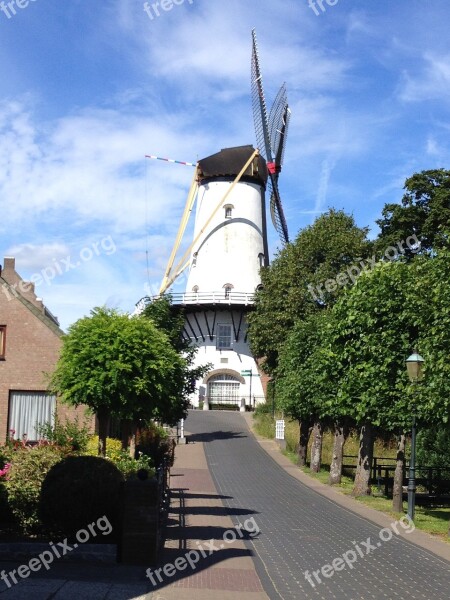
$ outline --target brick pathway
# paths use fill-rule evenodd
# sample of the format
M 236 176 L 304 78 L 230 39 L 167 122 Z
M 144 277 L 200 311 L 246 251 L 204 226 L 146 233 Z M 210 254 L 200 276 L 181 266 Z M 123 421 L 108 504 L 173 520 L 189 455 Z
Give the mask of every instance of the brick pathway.
M 163 600 L 189 600 L 215 597 L 221 600 L 268 600 L 256 572 L 248 539 L 253 531 L 253 521 L 246 521 L 253 516 L 253 511 L 241 510 L 235 511 L 236 524 L 241 523 L 242 527 L 237 530 L 224 505 L 225 496 L 219 495 L 209 471 L 202 443 L 192 443 L 177 447 L 175 466 L 171 471 L 171 480 L 172 500 L 167 533 L 168 537 L 160 568 L 180 560 L 183 567 L 187 558 L 191 556 L 193 569 L 189 564 L 169 577 L 164 576 L 164 571 L 159 572 L 162 583 L 154 574 L 155 588 L 153 598 Z
M 430 552 L 411 543 L 406 534 L 399 536 L 388 526 L 392 522 L 383 516 L 384 528 L 334 502 L 292 477 L 267 454 L 249 431 L 243 416 L 238 413 L 191 411 L 186 423 L 186 430 L 192 433 L 192 443 L 185 448 L 204 446 L 209 468 L 216 487 L 234 523 L 252 514 L 261 531 L 259 536 L 247 542 L 254 549 L 256 570 L 270 599 L 297 600 L 315 598 L 351 600 L 386 599 L 448 600 L 450 594 L 450 563 Z M 309 572 L 312 584 L 305 577 L 305 571 Z M 180 474 L 187 471 L 177 465 Z M 194 473 L 194 480 L 200 481 L 199 476 Z M 354 502 L 348 499 L 349 506 Z

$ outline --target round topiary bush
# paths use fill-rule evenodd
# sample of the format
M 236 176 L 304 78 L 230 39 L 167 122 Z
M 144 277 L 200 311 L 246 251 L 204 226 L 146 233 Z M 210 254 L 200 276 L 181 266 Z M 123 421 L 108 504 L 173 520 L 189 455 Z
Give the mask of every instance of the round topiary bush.
M 120 509 L 120 490 L 124 477 L 111 461 L 100 457 L 86 456 L 70 456 L 54 466 L 49 472 L 42 485 L 40 507 L 40 514 L 43 524 L 51 530 L 56 531 L 68 537 L 73 537 L 77 531 L 84 529 L 105 516 L 112 526 L 113 534 L 118 528 Z

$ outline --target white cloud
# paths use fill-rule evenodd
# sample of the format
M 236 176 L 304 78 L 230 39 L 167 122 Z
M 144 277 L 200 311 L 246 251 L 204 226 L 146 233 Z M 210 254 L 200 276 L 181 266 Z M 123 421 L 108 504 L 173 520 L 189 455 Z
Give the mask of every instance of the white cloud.
M 419 73 L 413 75 L 407 70 L 404 71 L 402 80 L 399 86 L 398 93 L 400 99 L 406 102 L 417 102 L 435 100 L 444 100 L 448 101 L 450 97 L 450 54 L 437 56 L 431 53 L 425 53 L 423 57 L 424 64 Z

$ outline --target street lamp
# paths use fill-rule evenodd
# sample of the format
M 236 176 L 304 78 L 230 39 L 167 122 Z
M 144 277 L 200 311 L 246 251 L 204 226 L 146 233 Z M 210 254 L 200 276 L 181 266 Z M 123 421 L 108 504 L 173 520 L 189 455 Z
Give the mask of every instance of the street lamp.
M 413 522 L 415 513 L 415 498 L 416 488 L 415 469 L 416 447 L 416 417 L 413 409 L 412 421 L 411 452 L 409 466 L 408 495 L 408 516 Z M 409 378 L 412 384 L 415 385 L 423 378 L 423 368 L 424 360 L 416 350 L 406 359 L 406 365 Z

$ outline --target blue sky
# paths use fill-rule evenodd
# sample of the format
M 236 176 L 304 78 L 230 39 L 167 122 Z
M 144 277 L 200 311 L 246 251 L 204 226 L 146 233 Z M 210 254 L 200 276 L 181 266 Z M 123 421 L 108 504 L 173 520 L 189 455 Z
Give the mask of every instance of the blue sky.
M 128 312 L 149 291 L 158 289 L 174 239 L 192 177 L 192 169 L 144 159 L 146 153 L 194 162 L 227 146 L 255 143 L 250 98 L 251 28 L 256 27 L 265 88 L 269 104 L 282 82 L 287 82 L 292 118 L 280 188 L 291 238 L 331 205 L 354 214 L 357 223 L 377 233 L 376 221 L 385 202 L 400 202 L 404 180 L 418 170 L 450 167 L 450 13 L 447 0 L 338 0 L 335 5 L 312 9 L 306 0 L 186 0 L 150 19 L 141 0 L 33 0 L 23 7 L 0 12 L 0 211 L 0 256 L 16 256 L 16 268 L 24 278 L 36 276 L 38 294 L 61 321 L 64 328 L 95 306 L 106 304 Z M 271 251 L 276 251 L 278 237 L 270 230 Z

